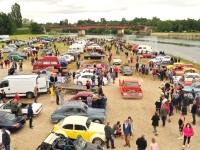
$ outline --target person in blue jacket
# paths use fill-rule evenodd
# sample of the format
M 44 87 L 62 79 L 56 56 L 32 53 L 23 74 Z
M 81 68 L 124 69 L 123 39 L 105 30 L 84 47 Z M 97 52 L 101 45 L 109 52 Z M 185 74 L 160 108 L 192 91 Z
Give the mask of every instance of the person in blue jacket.
M 30 103 L 28 108 L 28 112 L 27 115 L 29 119 L 29 125 L 30 129 L 33 129 L 32 123 L 33 119 L 33 112 L 32 107 L 32 103 Z

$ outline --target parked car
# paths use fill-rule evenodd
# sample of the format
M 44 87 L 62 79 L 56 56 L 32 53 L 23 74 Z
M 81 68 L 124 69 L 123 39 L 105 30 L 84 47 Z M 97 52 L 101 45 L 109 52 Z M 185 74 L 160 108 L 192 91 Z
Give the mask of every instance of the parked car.
M 50 133 L 45 139 L 42 143 L 41 146 L 40 144 L 36 150 L 103 150 L 103 147 L 99 145 L 94 144 L 87 142 L 83 139 L 81 135 L 78 136 L 76 140 L 73 140 L 69 138 L 62 136 L 60 136 L 54 133 Z
M 21 47 L 25 45 L 25 42 L 21 41 L 19 41 L 14 44 L 18 47 Z
M 18 47 L 14 44 L 9 44 L 8 47 L 10 47 L 14 49 L 18 49 Z
M 125 98 L 143 98 L 143 93 L 140 85 L 137 79 L 122 79 L 124 80 L 119 80 L 119 84 L 122 97 Z
M 184 81 L 191 81 L 195 78 L 196 81 L 200 82 L 200 75 L 197 73 L 187 73 L 185 74 L 184 75 Z
M 70 101 L 77 100 L 81 101 L 80 100 L 85 103 L 87 104 L 87 99 L 88 95 L 93 95 L 93 92 L 84 91 L 80 91 L 82 92 L 79 92 L 74 96 L 70 99 L 68 100 Z
M 13 51 L 9 53 L 8 56 L 16 55 L 20 57 L 24 57 L 22 58 L 27 59 L 27 57 L 26 53 L 21 52 L 17 51 Z
M 12 52 L 17 50 L 11 47 L 6 47 L 8 46 L 5 47 L 0 49 L 0 51 L 4 52 L 2 53 L 7 53 Z
M 97 123 L 92 122 L 88 117 L 80 116 L 68 116 L 70 117 L 66 117 L 63 121 L 62 119 L 58 124 L 54 125 L 54 127 L 52 130 L 53 132 L 63 136 L 68 137 L 72 139 L 77 139 L 79 135 L 81 135 L 85 141 L 99 145 L 104 145 L 102 144 L 106 141 L 105 137 L 105 133 L 104 129 L 105 125 Z
M 11 112 L 11 102 L 14 100 L 12 99 L 7 102 L 5 103 L 0 103 L 0 111 Z M 42 104 L 40 103 L 32 103 L 32 107 L 34 116 L 38 115 L 41 111 L 43 108 Z M 26 118 L 27 116 L 27 108 L 28 110 L 29 103 L 22 103 L 22 113 Z
M 58 57 L 61 67 L 65 67 L 69 64 L 68 63 L 66 59 L 62 57 Z
M 101 54 L 97 52 L 91 52 L 93 53 L 89 53 L 85 55 L 84 54 L 84 59 L 103 59 L 107 56 L 105 54 Z
M 105 119 L 105 109 L 96 108 L 91 108 L 89 107 L 84 103 L 80 101 L 69 101 L 54 111 L 51 115 L 51 121 L 56 122 L 58 122 L 66 117 L 71 116 L 75 116 L 73 115 L 80 116 L 85 116 L 89 118 L 90 118 L 91 121 L 101 123 L 101 124 L 104 123 Z
M 77 80 L 79 85 L 86 85 L 86 83 L 89 79 L 90 82 L 93 75 L 93 73 L 86 73 L 78 75 L 78 80 L 77 78 L 75 79 L 74 80 L 74 84 L 77 84 Z M 103 85 L 107 85 L 108 83 L 107 79 L 104 77 L 103 78 Z M 98 81 L 97 83 L 97 75 L 96 78 L 95 84 L 97 85 Z
M 113 59 L 113 65 L 120 65 L 121 63 L 121 57 L 119 56 L 114 56 Z
M 193 88 L 195 93 L 200 93 L 200 82 L 196 82 L 194 83 L 190 86 L 184 86 L 184 89 L 183 90 L 187 93 L 191 93 Z
M 150 52 L 148 53 L 144 53 L 142 54 L 143 58 L 154 58 L 155 56 L 156 55 Z
M 173 65 L 173 62 L 166 60 L 168 61 L 162 60 L 161 62 L 157 62 L 156 64 L 162 67 L 165 67 L 169 65 Z
M 9 61 L 15 60 L 13 61 L 19 62 L 20 60 L 23 61 L 24 59 L 24 58 L 17 55 L 8 55 L 7 59 L 11 60 Z
M 123 64 L 125 65 L 120 66 L 119 71 L 122 75 L 133 75 L 133 72 L 131 68 L 128 64 Z
M 20 116 L 16 117 L 15 114 L 13 114 L 9 112 L 4 111 L 0 111 L 0 128 L 5 128 L 11 132 L 15 132 L 18 131 L 24 127 L 26 123 L 26 117 L 24 116 Z
M 161 61 L 161 58 L 156 58 L 158 57 L 151 59 L 150 58 L 149 62 L 158 63 L 162 62 Z
M 179 71 L 176 71 L 176 73 L 183 75 L 187 73 L 194 73 L 199 74 L 199 71 L 197 69 L 193 68 L 185 68 Z
M 26 47 L 21 51 L 26 53 L 30 52 L 28 53 L 34 53 L 32 52 L 37 50 L 36 49 L 35 47 Z
M 66 54 L 65 54 L 60 57 L 66 57 L 64 58 L 68 61 L 66 62 L 72 62 L 74 60 L 74 56 Z

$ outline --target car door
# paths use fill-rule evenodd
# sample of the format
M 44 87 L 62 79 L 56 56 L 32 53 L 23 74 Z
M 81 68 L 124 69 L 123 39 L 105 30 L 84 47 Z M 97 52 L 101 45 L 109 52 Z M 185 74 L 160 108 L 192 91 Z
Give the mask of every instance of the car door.
M 82 125 L 75 124 L 74 128 L 74 132 L 73 137 L 75 140 L 80 134 L 82 137 L 85 141 L 89 141 L 89 135 L 86 127 Z
M 74 139 L 74 125 L 72 124 L 64 124 L 66 125 L 62 126 L 63 131 L 69 136 L 67 137 Z
M 75 115 L 75 111 L 74 108 L 67 108 L 64 114 L 64 116 L 67 116 L 65 117 Z
M 86 111 L 81 108 L 76 108 L 75 113 L 75 115 L 82 116 L 87 116 L 86 112 L 84 112 Z

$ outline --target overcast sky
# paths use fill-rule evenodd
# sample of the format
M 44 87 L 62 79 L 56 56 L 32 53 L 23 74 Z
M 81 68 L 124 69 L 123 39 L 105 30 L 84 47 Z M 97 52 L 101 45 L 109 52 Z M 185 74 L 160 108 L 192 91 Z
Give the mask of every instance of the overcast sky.
M 37 22 L 41 23 L 52 22 L 58 22 L 61 20 L 67 19 L 71 23 L 77 22 L 77 20 L 83 20 L 89 18 L 96 21 L 100 21 L 100 18 L 104 18 L 107 20 L 120 20 L 124 17 L 128 20 L 134 19 L 136 17 L 140 17 L 151 18 L 154 16 L 158 17 L 162 20 L 166 20 L 169 19 L 173 20 L 178 19 L 185 19 L 189 18 L 198 19 L 200 18 L 200 0 L 0 0 L 0 11 L 7 13 L 11 11 L 11 5 L 17 2 L 21 7 L 21 11 L 23 19 L 24 18 L 32 19 Z

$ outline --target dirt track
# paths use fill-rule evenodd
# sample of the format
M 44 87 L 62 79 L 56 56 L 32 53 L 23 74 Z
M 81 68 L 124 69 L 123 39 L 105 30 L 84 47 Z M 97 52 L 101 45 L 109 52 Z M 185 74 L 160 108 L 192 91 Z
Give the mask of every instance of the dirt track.
M 121 123 L 129 116 L 133 117 L 134 127 L 134 136 L 131 140 L 131 149 L 136 149 L 135 141 L 140 135 L 145 133 L 148 144 L 148 149 L 152 137 L 154 137 L 153 130 L 151 123 L 151 118 L 154 113 L 155 108 L 154 104 L 161 92 L 159 88 L 160 84 L 160 81 L 153 81 L 149 78 L 142 78 L 135 74 L 131 77 L 125 76 L 124 77 L 120 75 L 115 84 L 111 86 L 106 86 L 102 88 L 104 92 L 108 98 L 107 115 L 107 121 L 110 121 L 112 127 L 117 121 L 121 121 Z M 44 139 L 50 132 L 54 124 L 50 120 L 50 116 L 53 111 L 58 107 L 54 101 L 53 105 L 50 101 L 49 95 L 42 95 L 38 98 L 38 102 L 43 104 L 44 109 L 42 111 L 33 121 L 34 129 L 29 129 L 28 124 L 20 131 L 11 135 L 11 150 L 34 150 Z M 179 134 L 178 127 L 178 121 L 180 114 L 176 112 L 172 119 L 172 123 L 167 123 L 165 128 L 158 128 L 158 135 L 156 139 L 159 145 L 160 150 L 177 150 L 181 149 L 182 143 L 183 141 L 177 139 Z M 144 98 L 140 100 L 128 100 L 122 99 L 120 93 L 119 89 L 118 80 L 124 78 L 138 78 L 144 93 Z M 185 149 L 196 150 L 200 149 L 200 141 L 199 143 L 200 135 L 197 133 L 200 133 L 199 125 L 200 121 L 199 117 L 197 115 L 197 125 L 194 127 L 195 133 L 191 140 L 190 148 Z M 116 138 L 115 141 L 115 145 L 117 150 L 121 150 L 128 149 L 123 147 L 124 143 L 124 139 Z M 24 72 L 22 73 L 29 74 L 31 71 L 30 62 L 24 62 Z M 7 75 L 7 71 L 7 69 L 0 70 L 0 77 L 2 78 Z M 192 122 L 192 117 L 190 113 L 186 117 L 186 122 Z M 65 102 L 72 96 L 69 91 L 65 96 Z M 22 99 L 23 102 L 33 102 L 33 100 Z

